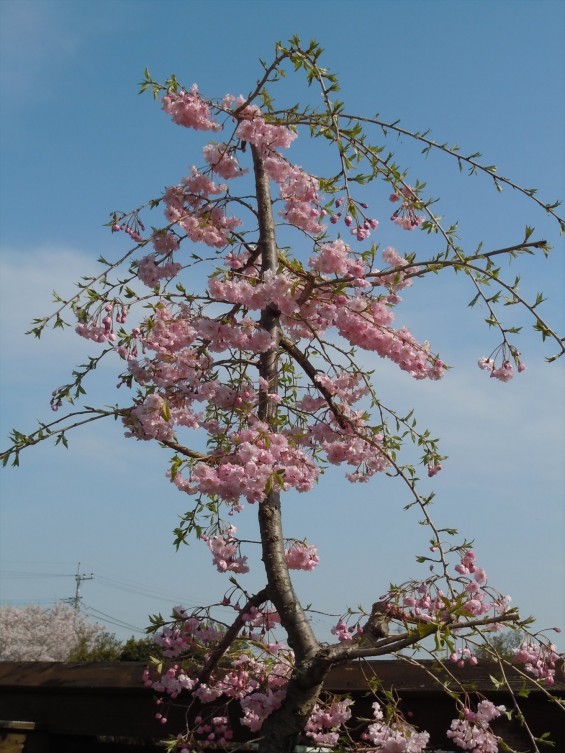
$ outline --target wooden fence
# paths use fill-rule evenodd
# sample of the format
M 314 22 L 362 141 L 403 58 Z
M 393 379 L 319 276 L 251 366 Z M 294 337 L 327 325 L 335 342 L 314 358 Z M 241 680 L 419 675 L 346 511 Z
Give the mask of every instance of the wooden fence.
M 181 705 L 170 708 L 167 714 L 169 721 L 166 727 L 157 721 L 154 693 L 142 685 L 143 663 L 71 664 L 36 662 L 0 662 L 0 753 L 149 753 L 164 752 L 158 741 L 184 729 L 185 711 Z M 327 690 L 349 693 L 355 700 L 354 713 L 358 716 L 370 716 L 372 697 L 367 693 L 370 680 L 377 677 L 383 689 L 394 688 L 402 712 L 410 722 L 431 733 L 431 747 L 449 751 L 455 747 L 444 734 L 457 714 L 455 702 L 433 678 L 432 663 L 422 669 L 397 661 L 391 660 L 349 665 L 333 669 L 326 683 Z M 535 736 L 549 732 L 555 744 L 554 751 L 565 751 L 565 728 L 563 711 L 541 691 L 532 690 L 527 697 L 517 696 L 521 711 Z M 503 689 L 495 690 L 489 676 L 498 674 L 495 666 L 485 662 L 476 667 L 454 668 L 453 676 L 473 686 L 474 692 L 510 709 L 514 708 L 512 696 Z M 492 724 L 494 731 L 513 747 L 523 752 L 535 750 L 530 737 L 517 721 L 502 717 Z M 245 746 L 245 727 L 235 731 L 239 751 L 252 750 L 252 746 Z M 565 683 L 560 683 L 551 690 L 558 698 L 565 699 Z M 521 678 L 511 673 L 510 680 L 517 692 L 521 686 Z M 452 689 L 457 690 L 457 683 L 452 681 Z

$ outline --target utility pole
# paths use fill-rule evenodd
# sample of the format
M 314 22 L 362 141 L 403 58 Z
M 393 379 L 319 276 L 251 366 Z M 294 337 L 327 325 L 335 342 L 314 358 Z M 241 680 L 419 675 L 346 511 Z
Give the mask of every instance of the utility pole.
M 80 596 L 80 586 L 82 581 L 87 580 L 93 579 L 94 575 L 92 572 L 90 575 L 82 574 L 80 572 L 80 561 L 77 567 L 77 572 L 75 576 L 76 585 L 75 594 L 73 601 L 75 611 L 79 611 L 81 597 Z

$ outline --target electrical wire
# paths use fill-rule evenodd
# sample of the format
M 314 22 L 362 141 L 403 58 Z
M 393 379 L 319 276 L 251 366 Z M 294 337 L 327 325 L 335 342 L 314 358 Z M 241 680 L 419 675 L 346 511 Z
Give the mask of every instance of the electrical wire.
M 131 580 L 123 579 L 118 579 L 103 574 L 97 573 L 95 577 L 98 582 L 107 586 L 121 590 L 146 596 L 175 604 L 185 604 L 186 606 L 195 607 L 199 605 L 188 602 L 185 595 L 181 596 L 177 593 L 165 590 L 159 587 L 151 587 L 146 584 Z
M 137 581 L 125 579 L 118 579 L 108 575 L 100 574 L 99 572 L 94 574 L 98 583 L 108 587 L 139 595 L 145 596 L 175 605 L 180 603 L 188 607 L 195 607 L 199 605 L 187 601 L 185 597 L 163 589 L 159 587 L 151 587 L 144 583 Z M 53 573 L 5 570 L 0 572 L 0 578 L 15 579 L 26 579 L 39 578 L 43 579 L 56 578 L 77 578 L 76 573 Z M 26 564 L 23 560 L 21 564 Z
M 0 598 L 0 605 L 7 606 L 17 606 L 38 605 L 54 605 L 60 601 L 60 597 L 43 597 L 39 599 L 34 599 L 31 602 L 30 599 L 10 599 Z
M 74 577 L 69 574 L 63 573 L 41 573 L 29 572 L 7 571 L 2 571 L 0 574 L 0 578 L 13 578 L 17 579 L 22 578 L 47 578 L 70 577 Z
M 92 617 L 103 617 L 105 621 L 117 627 L 125 628 L 141 634 L 145 634 L 145 630 L 107 614 L 87 604 L 82 603 L 82 606 L 86 614 Z

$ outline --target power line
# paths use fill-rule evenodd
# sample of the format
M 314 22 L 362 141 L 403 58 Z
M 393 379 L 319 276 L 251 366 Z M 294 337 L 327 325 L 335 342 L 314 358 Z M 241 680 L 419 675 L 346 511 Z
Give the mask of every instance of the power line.
M 199 605 L 189 603 L 182 597 L 155 589 L 133 585 L 129 585 L 127 582 L 121 581 L 115 579 L 97 575 L 97 582 L 107 587 L 116 589 L 134 594 L 148 597 L 157 600 L 172 604 L 177 604 L 182 603 L 188 606 L 197 606 Z
M 44 579 L 53 578 L 65 578 L 74 577 L 76 582 L 75 596 L 64 599 L 55 597 L 51 599 L 31 599 L 5 600 L 9 604 L 52 604 L 60 601 L 71 605 L 77 610 L 82 606 L 87 614 L 95 619 L 103 618 L 104 621 L 116 627 L 128 629 L 141 634 L 146 633 L 143 629 L 82 603 L 80 588 L 83 581 L 93 579 L 95 573 L 81 573 L 79 561 L 76 574 L 64 573 L 41 573 L 29 571 L 11 570 L 6 570 L 0 573 L 0 577 L 11 578 L 18 580 L 38 578 Z M 109 575 L 101 575 L 97 573 L 96 580 L 99 585 L 163 602 L 171 606 L 182 604 L 187 608 L 195 608 L 201 605 L 189 602 L 186 598 L 157 587 L 153 588 L 144 583 L 133 580 L 115 578 Z M 10 561 L 19 564 L 32 564 L 33 561 Z M 220 607 L 220 612 L 229 611 L 226 607 Z M 49 563 L 44 564 L 67 564 L 65 563 Z
M 0 573 L 0 578 L 12 578 L 16 579 L 23 578 L 53 578 L 66 577 L 64 578 L 73 577 L 66 573 L 53 573 L 51 574 L 45 573 L 25 572 L 13 571 L 4 571 Z
M 44 597 L 43 598 L 30 600 L 29 598 L 25 599 L 8 599 L 0 598 L 0 604 L 7 606 L 26 605 L 40 605 L 44 604 L 49 605 L 54 605 L 60 602 L 60 597 Z
M 97 615 L 103 617 L 105 621 L 115 626 L 129 629 L 142 634 L 146 634 L 144 629 L 132 625 L 126 622 L 114 617 L 94 608 L 86 604 L 84 606 L 86 614 L 96 617 Z
M 2 560 L 7 564 L 20 564 L 27 565 L 31 564 L 36 565 L 36 564 L 49 565 L 62 565 L 69 566 L 74 564 L 74 562 L 64 561 L 25 560 Z
M 125 579 L 117 579 L 109 575 L 102 575 L 97 573 L 96 578 L 97 582 L 108 587 L 117 589 L 135 594 L 149 597 L 171 603 L 182 603 L 188 606 L 199 606 L 193 603 L 188 602 L 186 598 L 165 590 L 159 587 L 152 587 L 137 581 Z M 14 570 L 5 570 L 0 572 L 0 578 L 13 579 L 26 579 L 39 578 L 43 579 L 77 577 L 77 575 L 72 576 L 68 573 L 48 573 Z M 80 576 L 82 580 L 90 579 L 93 575 L 92 573 L 88 576 L 84 575 Z M 24 560 L 21 564 L 27 564 Z

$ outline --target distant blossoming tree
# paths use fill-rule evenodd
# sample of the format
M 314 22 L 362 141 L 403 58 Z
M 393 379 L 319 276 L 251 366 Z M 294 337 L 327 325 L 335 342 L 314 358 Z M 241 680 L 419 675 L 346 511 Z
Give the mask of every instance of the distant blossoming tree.
M 89 623 L 83 614 L 67 605 L 60 603 L 52 607 L 44 608 L 38 605 L 30 605 L 22 607 L 6 606 L 0 607 L 0 661 L 66 661 L 80 645 L 86 648 L 92 647 L 102 630 L 100 625 Z
M 448 370 L 442 358 L 398 321 L 404 290 L 448 269 L 464 273 L 501 343 L 478 363 L 488 375 L 505 383 L 525 368 L 511 329 L 500 318 L 500 303 L 521 305 L 530 313 L 534 327 L 563 353 L 563 344 L 539 313 L 538 304 L 522 299 L 517 280 L 506 282 L 497 259 L 549 251 L 545 240 L 531 240 L 532 228 L 506 248 L 465 252 L 458 244 L 454 228 L 443 227 L 420 183 L 408 183 L 407 174 L 370 134 L 404 134 L 420 142 L 425 151 L 448 154 L 462 167 L 486 174 L 498 188 L 510 185 L 558 220 L 555 203 L 549 205 L 459 150 L 375 118 L 352 115 L 337 98 L 337 79 L 319 64 L 321 48 L 292 39 L 289 46 L 277 45 L 275 57 L 249 95 L 209 100 L 195 86 L 183 88 L 174 77 L 160 85 L 147 73 L 141 89 L 151 91 L 176 125 L 211 134 L 198 167 L 140 210 L 114 213 L 109 224 L 113 233 L 127 233 L 135 246 L 114 264 L 103 259 L 101 276 L 81 280 L 78 293 L 33 327 L 37 337 L 49 323 L 62 328 L 66 310 L 77 316 L 76 332 L 103 347 L 69 383 L 53 392 L 52 409 L 82 397 L 84 380 L 107 355 L 121 358 L 120 396 L 130 388 L 133 396 L 116 408 L 81 407 L 27 435 L 16 431 L 3 460 L 18 463 L 21 450 L 50 436 L 65 445 L 70 429 L 104 417 L 121 418 L 129 438 L 154 442 L 173 451 L 167 476 L 191 502 L 176 532 L 177 545 L 193 535 L 209 547 L 213 566 L 229 578 L 227 590 L 215 606 L 234 607 L 232 624 L 220 624 L 213 604 L 190 612 L 176 607 L 170 621 L 156 620 L 157 640 L 171 663 L 146 671 L 146 685 L 187 704 L 187 725 L 171 745 L 183 753 L 224 746 L 234 737 L 233 718 L 256 739 L 260 753 L 289 752 L 299 741 L 326 750 L 422 752 L 430 740 L 427 731 L 415 729 L 388 696 L 375 695 L 371 720 L 353 720 L 351 699 L 333 697 L 322 688 L 330 668 L 346 662 L 387 655 L 402 656 L 419 644 L 457 663 L 476 663 L 474 644 L 501 626 L 528 629 L 508 600 L 493 589 L 472 548 L 432 522 L 429 497 L 421 494 L 417 470 L 403 458 L 404 442 L 415 444 L 429 478 L 440 472 L 444 458 L 430 434 L 380 400 L 368 359 L 385 358 L 415 380 L 443 380 Z M 418 559 L 428 567 L 423 577 L 388 589 L 378 586 L 372 607 L 343 611 L 332 630 L 334 642 L 322 643 L 294 589 L 292 572 L 314 570 L 320 559 L 315 543 L 285 536 L 282 517 L 286 492 L 308 493 L 328 466 L 341 466 L 352 483 L 366 482 L 379 473 L 398 478 L 430 533 L 429 551 Z M 477 752 L 499 749 L 490 723 L 507 710 L 469 692 L 459 695 L 459 716 L 445 733 L 460 748 Z M 285 75 L 285 66 L 304 73 L 308 84 L 321 94 L 321 106 L 278 108 L 271 97 L 271 86 Z M 536 682 L 552 683 L 557 653 L 543 634 L 524 641 L 516 653 Z M 244 586 L 252 542 L 239 540 L 234 520 L 241 514 L 256 514 L 265 585 L 253 593 Z M 374 217 L 384 212 L 404 230 L 434 236 L 438 251 L 430 256 L 402 253 L 387 244 L 387 228 Z M 322 177 L 294 163 L 288 155 L 299 134 L 314 139 L 328 169 Z M 385 184 L 393 210 L 367 206 L 364 186 Z M 147 231 L 145 214 L 161 206 L 166 222 Z M 166 723 L 165 703 L 157 716 Z M 131 309 L 141 303 L 137 320 Z

